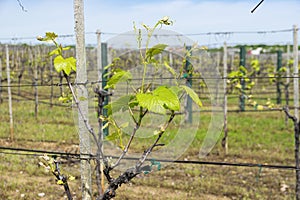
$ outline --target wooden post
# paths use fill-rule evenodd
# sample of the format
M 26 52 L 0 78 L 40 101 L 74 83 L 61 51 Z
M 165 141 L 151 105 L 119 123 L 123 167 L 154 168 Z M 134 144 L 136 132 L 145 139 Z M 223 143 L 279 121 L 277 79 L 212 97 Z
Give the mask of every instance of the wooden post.
M 220 51 L 218 51 L 216 57 L 216 68 L 219 69 L 220 65 L 220 59 L 221 55 Z M 215 92 L 215 98 L 218 99 L 219 99 L 219 87 L 216 87 Z M 221 81 L 221 79 L 217 79 L 216 81 L 216 85 L 220 85 L 219 84 Z
M 190 125 L 193 121 L 193 117 L 192 108 L 193 102 L 190 96 L 188 95 L 187 94 L 186 109 L 186 115 L 185 122 L 190 123 Z M 186 59 L 185 67 L 186 85 L 191 88 L 192 88 L 192 73 L 190 73 L 191 71 L 192 64 L 190 63 L 190 59 L 188 56 Z M 190 51 L 192 47 L 191 46 L 187 46 L 186 49 L 186 51 Z M 192 54 L 192 53 L 193 52 L 189 53 Z
M 300 200 L 300 170 L 299 151 L 299 86 L 298 59 L 298 29 L 296 25 L 294 25 L 293 28 L 293 49 L 294 65 L 293 63 L 294 70 L 293 74 L 294 86 L 294 111 L 295 121 L 294 123 L 296 124 L 295 129 L 295 155 L 296 175 L 296 200 Z M 296 130 L 296 125 L 298 128 L 298 130 Z
M 99 30 L 96 31 L 97 37 L 97 63 L 98 79 L 101 84 L 102 78 L 102 56 L 101 51 L 102 53 L 101 44 L 101 31 Z
M 2 96 L 2 61 L 0 57 L 0 103 L 4 102 L 3 101 Z
M 21 65 L 21 69 L 18 75 L 18 96 L 21 96 L 21 80 L 23 76 L 23 74 L 25 70 L 25 63 L 24 59 L 25 61 L 24 56 L 24 49 L 21 49 L 21 56 L 19 56 L 19 62 L 20 60 L 19 64 Z
M 9 50 L 8 45 L 4 46 L 6 47 L 6 63 L 7 79 L 8 94 L 9 110 L 10 126 L 10 138 L 12 142 L 14 139 L 14 133 L 13 120 L 12 103 L 12 97 L 10 84 L 11 84 L 10 76 L 10 72 L 9 57 Z
M 20 79 L 21 75 L 20 75 L 23 70 L 18 67 L 22 67 L 21 58 L 19 51 L 19 49 L 18 47 L 16 52 L 17 54 L 16 68 L 15 70 L 18 75 L 18 96 L 20 96 L 20 87 L 21 77 Z
M 50 83 L 51 86 L 50 91 L 50 106 L 52 109 L 53 105 L 53 94 L 54 96 L 53 92 L 54 94 L 53 87 L 53 60 L 51 56 L 49 59 L 50 67 L 49 65 L 50 71 L 50 80 L 51 78 Z
M 60 96 L 63 96 L 63 92 L 64 94 L 63 89 L 63 80 L 64 76 L 63 78 L 63 73 L 62 70 L 59 74 L 59 78 L 60 90 Z
M 103 89 L 106 91 L 108 91 L 108 89 L 105 89 L 104 88 L 106 87 L 107 83 L 107 78 L 106 74 L 108 73 L 108 69 L 104 69 L 108 64 L 108 54 L 107 43 L 102 43 L 101 46 L 101 53 L 102 77 L 102 89 Z M 106 127 L 103 131 L 103 135 L 104 137 L 109 135 L 109 127 Z M 107 95 L 104 99 L 103 106 L 105 106 L 107 105 L 109 101 L 108 97 Z M 105 108 L 104 107 L 102 112 L 103 116 L 108 116 L 107 112 L 109 111 Z M 104 122 L 103 125 L 106 126 L 104 125 L 108 122 Z
M 295 111 L 294 109 L 295 115 L 295 116 L 299 122 L 299 80 L 298 59 L 298 27 L 295 25 L 294 24 L 293 31 L 293 40 L 294 44 L 293 47 L 293 56 L 294 62 L 293 66 L 294 74 L 293 72 L 294 80 L 294 103 Z
M 101 39 L 101 31 L 99 30 L 98 29 L 96 33 L 97 35 L 97 65 L 98 77 L 99 85 L 98 83 L 98 88 L 101 89 L 102 83 L 102 58 Z M 96 180 L 98 188 L 99 195 L 100 197 L 103 195 L 104 191 L 104 173 L 103 171 L 104 167 L 102 163 L 100 161 L 100 157 L 98 157 L 96 161 L 97 162 L 96 171 Z M 103 112 L 102 107 L 103 103 L 102 98 L 99 94 L 98 97 L 98 107 L 98 124 L 99 128 L 98 133 L 98 142 L 101 143 L 102 152 L 104 151 L 103 146 L 104 137 L 103 136 L 103 130 L 102 128 L 103 122 L 100 118 L 100 116 L 102 113 Z M 100 156 L 99 152 L 100 150 L 99 148 L 98 151 L 97 155 Z
M 287 56 L 286 61 L 287 59 L 286 68 L 286 76 L 285 93 L 285 103 L 287 104 L 285 104 L 288 109 L 289 103 L 289 92 L 290 76 L 290 46 L 288 43 L 287 48 Z M 288 126 L 288 119 L 289 119 L 287 115 L 285 117 L 285 125 Z
M 286 62 L 287 67 L 286 76 L 287 76 L 286 81 L 287 86 L 290 82 L 291 64 L 290 65 L 291 53 L 290 44 L 288 44 L 287 47 L 287 56 L 286 60 L 287 64 Z
M 242 91 L 242 93 L 240 97 L 240 111 L 245 111 L 245 100 L 246 98 L 244 93 L 246 86 L 245 81 L 242 77 L 241 81 Z M 241 46 L 240 49 L 240 60 L 239 67 L 241 66 L 246 67 L 246 48 L 245 46 Z M 244 73 L 244 71 L 241 72 Z
M 225 41 L 224 43 L 223 61 L 223 69 L 224 67 L 223 76 L 223 84 L 224 102 L 224 137 L 222 141 L 222 145 L 224 149 L 226 156 L 228 153 L 228 135 L 227 118 L 227 109 L 228 111 L 227 104 L 227 45 Z
M 35 59 L 33 68 L 34 74 L 34 88 L 35 104 L 35 117 L 37 120 L 38 114 L 38 64 L 39 54 L 36 50 L 35 52 L 35 56 L 34 59 Z
M 290 82 L 290 44 L 288 44 L 287 47 L 287 56 L 286 60 L 287 64 L 286 63 L 287 67 L 286 76 L 287 76 L 286 80 L 286 84 L 289 84 Z M 288 106 L 288 103 L 287 104 Z
M 279 72 L 282 67 L 282 52 L 283 51 L 279 50 L 277 52 L 277 69 L 276 67 L 277 73 L 279 73 Z M 280 86 L 281 86 L 280 81 L 282 80 L 278 80 L 276 81 L 277 95 L 277 104 L 281 104 L 281 94 L 282 94 Z
M 79 84 L 77 91 L 79 102 L 78 106 L 82 112 L 83 115 L 78 114 L 78 127 L 80 143 L 80 154 L 81 162 L 80 160 L 81 172 L 81 178 L 82 200 L 91 200 L 93 195 L 92 190 L 91 170 L 91 166 L 89 158 L 90 157 L 86 155 L 91 153 L 91 147 L 90 136 L 86 127 L 84 121 L 83 116 L 85 116 L 85 119 L 88 119 L 88 92 L 85 84 Z M 76 65 L 77 63 L 76 82 L 79 83 L 83 83 L 87 82 L 86 58 L 85 43 L 84 13 L 84 0 L 74 0 L 74 17 L 75 25 L 76 47 Z

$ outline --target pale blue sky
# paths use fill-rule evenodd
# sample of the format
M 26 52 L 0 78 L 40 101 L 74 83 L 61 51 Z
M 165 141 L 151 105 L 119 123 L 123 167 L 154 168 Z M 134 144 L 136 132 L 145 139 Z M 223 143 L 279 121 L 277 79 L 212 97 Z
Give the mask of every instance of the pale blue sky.
M 106 33 L 120 33 L 132 30 L 132 25 L 134 20 L 137 24 L 145 23 L 151 25 L 163 16 L 167 15 L 174 20 L 174 25 L 169 29 L 184 34 L 214 32 L 257 31 L 267 31 L 274 30 L 291 29 L 294 24 L 300 25 L 300 0 L 265 0 L 261 6 L 251 15 L 250 10 L 261 0 L 250 0 L 246 1 L 236 0 L 215 0 L 211 1 L 205 0 L 140 0 L 85 0 L 85 26 L 86 32 L 96 32 L 97 28 Z M 0 43 L 9 42 L 9 40 L 2 40 L 3 38 L 22 37 L 34 37 L 39 35 L 43 35 L 46 31 L 53 31 L 59 34 L 74 34 L 73 0 L 20 0 L 28 12 L 23 12 L 19 6 L 17 0 L 0 0 Z M 209 45 L 226 42 L 231 43 L 278 43 L 282 44 L 292 42 L 292 33 L 265 34 L 240 34 L 218 35 L 209 35 L 189 36 L 200 44 Z M 93 34 L 87 35 L 86 42 L 90 44 L 96 43 L 96 36 Z M 61 39 L 66 43 L 75 43 L 73 38 Z M 102 39 L 105 41 L 114 35 L 104 34 Z M 17 42 L 34 42 L 34 39 L 19 40 Z

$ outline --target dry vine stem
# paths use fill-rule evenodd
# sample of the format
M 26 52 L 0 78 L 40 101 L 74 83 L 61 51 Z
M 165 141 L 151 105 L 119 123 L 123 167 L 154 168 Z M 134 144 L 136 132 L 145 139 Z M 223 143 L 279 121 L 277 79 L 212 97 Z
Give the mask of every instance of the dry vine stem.
M 122 184 L 127 183 L 133 178 L 144 171 L 142 166 L 148 157 L 155 147 L 164 145 L 162 144 L 158 144 L 159 141 L 166 129 L 175 117 L 175 111 L 174 113 L 173 111 L 168 120 L 160 131 L 157 138 L 153 144 L 145 151 L 139 160 L 134 167 L 128 169 L 116 179 L 112 179 L 110 175 L 109 176 L 110 170 L 113 168 L 107 169 L 105 169 L 105 174 L 109 182 L 109 186 L 105 192 L 102 198 L 103 200 L 107 200 L 112 198 L 116 196 L 116 191 Z
M 103 95 L 110 95 L 97 88 L 93 91 L 98 95 L 99 132 L 97 136 L 80 106 L 81 105 L 78 96 L 75 92 L 70 79 L 71 70 L 76 71 L 76 66 L 73 57 L 63 58 L 62 51 L 69 49 L 57 44 L 55 40 L 57 36 L 55 33 L 47 33 L 45 38 L 40 38 L 41 41 L 53 41 L 57 49 L 51 52 L 51 55 L 57 55 L 54 61 L 54 66 L 58 73 L 62 72 L 67 83 L 78 111 L 79 119 L 83 122 L 85 127 L 97 145 L 96 160 L 96 178 L 100 180 L 100 173 L 103 172 L 108 182 L 108 187 L 101 196 L 100 184 L 103 184 L 103 178 L 101 181 L 97 180 L 97 184 L 99 193 L 97 199 L 103 199 L 107 200 L 116 196 L 116 191 L 122 184 L 127 183 L 138 174 L 151 171 L 151 166 L 143 165 L 155 147 L 162 146 L 165 144 L 158 144 L 161 138 L 176 115 L 175 112 L 180 111 L 180 101 L 184 94 L 188 94 L 196 104 L 201 107 L 202 104 L 197 94 L 190 87 L 183 85 L 169 86 L 165 85 L 159 86 L 151 91 L 150 87 L 152 83 L 145 83 L 145 78 L 148 66 L 157 65 L 155 56 L 161 54 L 167 46 L 166 44 L 157 44 L 150 48 L 148 45 L 151 37 L 155 29 L 160 26 L 172 24 L 168 17 L 164 17 L 155 24 L 154 28 L 150 28 L 149 26 L 143 25 L 148 32 L 147 45 L 144 56 L 141 51 L 141 58 L 143 65 L 143 71 L 142 83 L 139 88 L 133 88 L 133 92 L 127 100 L 121 102 L 126 108 L 135 124 L 133 128 L 129 140 L 124 148 L 121 139 L 122 135 L 118 135 L 122 149 L 122 152 L 114 164 L 110 164 L 104 154 L 101 133 L 102 128 L 106 127 L 106 125 L 102 127 L 102 119 L 106 120 L 108 125 L 117 130 L 118 134 L 123 132 L 111 116 L 101 116 L 103 107 Z M 139 160 L 130 168 L 126 170 L 119 176 L 114 179 L 109 173 L 118 166 L 127 154 L 137 131 L 141 128 L 142 121 L 149 112 L 161 114 L 169 117 L 159 129 L 155 133 L 157 134 L 156 139 L 142 154 Z M 110 74 L 114 74 L 110 78 L 105 89 L 114 88 L 116 84 L 120 81 L 120 77 L 128 82 L 132 78 L 132 74 L 128 71 L 120 69 L 112 69 Z M 181 74 L 177 74 L 173 68 L 174 77 L 181 77 Z M 104 164 L 104 169 L 100 170 L 101 162 Z M 109 104 L 112 114 L 112 106 L 114 102 Z M 86 155 L 84 159 L 92 159 Z M 169 71 L 171 67 L 167 65 Z M 87 83 L 77 83 L 78 85 Z M 136 114 L 134 109 L 137 108 Z M 140 35 L 141 31 L 137 31 Z M 141 35 L 137 37 L 141 39 Z M 182 68 L 179 73 L 182 73 Z M 185 56 L 183 63 L 186 58 Z
M 288 107 L 284 107 L 283 109 L 285 113 L 288 117 L 288 118 L 292 120 L 294 125 L 294 129 L 295 147 L 295 158 L 296 176 L 296 186 L 295 190 L 296 194 L 296 199 L 299 200 L 300 200 L 300 168 L 299 151 L 299 147 L 300 143 L 299 138 L 299 129 L 300 123 L 298 118 L 290 114 L 289 111 Z

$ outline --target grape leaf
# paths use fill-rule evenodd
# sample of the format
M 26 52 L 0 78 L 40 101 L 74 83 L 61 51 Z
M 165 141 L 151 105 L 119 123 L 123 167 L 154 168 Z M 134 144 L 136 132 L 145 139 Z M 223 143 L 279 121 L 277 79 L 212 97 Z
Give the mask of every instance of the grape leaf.
M 195 91 L 190 88 L 191 87 L 185 86 L 181 86 L 181 89 L 182 87 L 185 91 L 191 98 L 199 107 L 202 107 L 202 103 L 198 96 L 195 92 Z
M 151 93 L 140 93 L 136 95 L 137 100 L 140 106 L 146 108 L 150 111 L 157 113 L 164 114 L 166 113 L 166 109 L 177 111 L 180 109 L 180 103 L 178 98 L 176 94 L 170 89 L 165 86 L 161 86 L 157 88 Z
M 174 69 L 175 68 L 172 68 L 165 60 L 164 65 L 171 74 L 172 74 L 175 78 L 177 74 L 176 73 Z
M 150 59 L 154 57 L 152 56 L 154 56 L 161 53 L 168 45 L 164 44 L 158 44 L 154 46 L 147 50 L 146 55 L 146 60 L 152 60 Z
M 129 104 L 129 102 L 135 97 L 131 95 L 126 95 L 124 96 L 123 96 L 112 102 L 105 106 L 105 107 L 108 111 L 108 115 L 110 115 L 114 112 L 117 112 L 121 110 L 124 112 L 126 110 L 128 110 Z
M 65 48 L 60 47 L 58 48 L 57 48 L 53 50 L 49 53 L 49 56 L 56 55 L 61 55 L 62 51 L 66 51 L 70 49 L 70 47 L 63 47 Z
M 40 41 L 53 41 L 59 36 L 53 32 L 46 32 L 45 37 L 38 37 L 37 39 Z
M 59 72 L 63 71 L 68 75 L 70 74 L 72 70 L 76 71 L 76 59 L 73 57 L 64 58 L 60 55 L 59 54 L 56 58 L 55 56 L 54 62 L 54 66 L 57 72 Z
M 107 83 L 107 84 L 104 89 L 113 88 L 115 88 L 115 85 L 119 82 L 124 82 L 132 79 L 132 74 L 128 71 L 126 71 L 119 69 L 115 71 L 113 75 L 109 80 Z

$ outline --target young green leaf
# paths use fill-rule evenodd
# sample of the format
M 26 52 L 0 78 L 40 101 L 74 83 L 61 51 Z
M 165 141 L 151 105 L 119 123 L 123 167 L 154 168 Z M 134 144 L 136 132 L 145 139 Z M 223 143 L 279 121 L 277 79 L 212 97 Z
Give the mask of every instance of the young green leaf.
M 158 22 L 165 25 L 172 25 L 173 24 L 173 20 L 172 22 L 168 16 L 165 16 Z
M 60 55 L 61 53 L 61 49 L 59 48 L 57 48 L 55 49 L 48 54 L 49 56 L 56 55 Z
M 109 135 L 104 138 L 108 141 L 113 141 L 119 139 L 119 135 L 118 131 L 114 131 L 116 132 L 109 133 Z
M 181 87 L 177 86 L 171 86 L 169 89 L 175 94 L 178 96 L 180 96 L 181 93 L 183 89 Z
M 181 86 L 185 91 L 191 98 L 199 107 L 202 107 L 202 103 L 198 96 L 195 92 L 195 91 L 190 88 L 191 87 L 185 86 Z
M 62 96 L 60 97 L 59 97 L 58 101 L 62 102 L 63 103 L 68 103 L 72 101 L 72 97 L 70 96 Z
M 240 89 L 242 89 L 242 85 L 239 83 L 235 85 L 235 88 Z
M 244 66 L 240 66 L 239 68 L 240 72 L 244 73 L 242 74 L 247 74 L 247 70 Z
M 165 60 L 164 65 L 171 74 L 175 77 L 177 76 L 177 75 L 174 69 L 173 69 Z
M 178 111 L 180 110 L 180 102 L 176 93 L 173 92 L 173 90 L 165 86 L 160 86 L 153 91 L 153 95 L 155 95 L 159 97 L 164 103 L 167 108 L 171 110 Z
M 164 86 L 161 86 L 157 88 L 151 93 L 138 93 L 136 96 L 138 102 L 140 106 L 141 106 L 148 109 L 148 110 L 156 113 L 165 114 L 167 109 L 171 110 L 176 111 L 180 110 L 180 103 L 178 98 L 176 94 L 170 89 Z
M 65 183 L 61 180 L 58 180 L 57 183 L 59 185 L 63 185 Z
M 107 83 L 106 87 L 103 89 L 114 88 L 115 88 L 115 85 L 120 82 L 125 82 L 132 79 L 132 74 L 128 71 L 126 71 L 119 69 L 115 71 L 113 75 L 109 80 Z
M 117 131 L 110 133 L 107 137 L 106 135 L 105 140 L 109 141 L 113 141 L 114 142 L 123 150 L 124 150 L 124 147 L 122 137 L 122 133 L 120 129 L 116 130 Z M 118 141 L 119 139 L 119 143 Z
M 258 59 L 255 59 L 251 61 L 251 65 L 253 69 L 255 72 L 259 72 L 260 68 Z
M 75 180 L 75 177 L 71 175 L 69 175 L 68 178 L 68 180 L 72 181 Z
M 148 109 L 148 110 L 153 112 L 155 113 L 164 114 L 166 113 L 166 109 L 164 107 L 164 102 L 159 99 L 159 97 L 152 95 L 154 94 L 148 93 L 140 93 L 136 95 L 137 99 L 138 103 L 139 101 L 139 105 L 143 107 Z
M 148 31 L 152 29 L 147 25 L 143 23 L 142 26 Z
M 64 58 L 60 55 L 58 55 L 54 60 L 54 66 L 57 72 L 59 72 L 63 71 L 68 75 L 70 74 L 72 70 L 75 71 L 76 71 L 76 59 L 73 57 L 66 58 L 66 59 Z
M 61 55 L 62 53 L 62 51 L 66 51 L 70 49 L 70 47 L 66 47 L 62 48 L 63 47 L 59 47 L 55 49 L 49 53 L 49 56 L 56 55 Z
M 109 115 L 110 115 L 114 112 L 117 112 L 121 110 L 124 112 L 124 111 L 128 110 L 129 106 L 129 102 L 135 97 L 132 95 L 126 95 L 124 96 L 123 96 L 112 102 L 105 106 L 106 110 L 107 108 L 108 114 Z
M 53 32 L 46 32 L 45 37 L 38 37 L 36 38 L 40 41 L 53 41 L 59 36 Z
M 118 57 L 117 58 L 113 58 L 113 59 L 112 63 L 104 67 L 105 71 L 106 70 L 117 65 L 119 61 L 120 63 L 121 59 Z
M 164 44 L 157 44 L 146 51 L 146 60 L 151 60 L 153 57 L 154 56 L 161 53 L 162 52 L 163 52 L 168 45 Z

